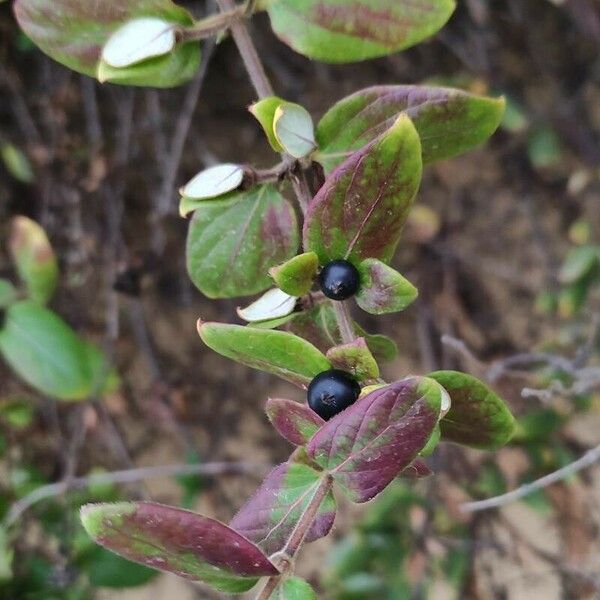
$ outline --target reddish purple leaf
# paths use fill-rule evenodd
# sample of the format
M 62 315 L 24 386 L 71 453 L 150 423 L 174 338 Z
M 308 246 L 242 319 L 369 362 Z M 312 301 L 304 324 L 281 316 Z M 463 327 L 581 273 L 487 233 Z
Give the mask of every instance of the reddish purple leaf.
M 287 440 L 293 444 L 300 446 L 305 445 L 319 428 L 326 422 L 306 405 L 292 400 L 276 398 L 271 398 L 267 400 L 266 409 L 266 413 L 270 421 L 276 430 Z
M 150 502 L 125 502 L 112 504 L 88 504 L 81 509 L 81 520 L 89 535 L 100 545 L 132 561 L 189 579 L 204 582 L 222 591 L 237 593 L 250 589 L 261 576 L 275 575 L 279 572 L 263 552 L 254 544 L 234 530 L 220 522 L 189 511 Z
M 266 553 L 270 555 L 283 549 L 291 534 L 301 514 L 310 502 L 323 478 L 323 474 L 302 463 L 286 462 L 274 468 L 254 495 L 232 520 L 230 526 L 255 543 Z M 330 491 L 322 503 L 316 518 L 306 538 L 307 543 L 328 535 L 335 518 L 335 501 Z
M 423 377 L 409 377 L 372 392 L 327 422 L 307 444 L 307 453 L 318 465 L 331 474 L 352 500 L 359 503 L 370 500 L 380 492 L 412 462 L 427 443 L 439 419 L 443 388 L 434 380 Z
M 421 139 L 424 164 L 458 155 L 484 142 L 498 128 L 504 109 L 504 99 L 481 97 L 455 89 L 409 85 L 384 85 L 362 89 L 344 98 L 331 107 L 318 124 L 317 139 L 319 146 L 318 159 L 328 172 L 343 162 L 344 158 L 373 140 L 391 126 L 400 113 L 404 112 L 412 119 Z
M 308 207 L 303 233 L 305 251 L 315 251 L 322 265 L 334 259 L 347 259 L 357 264 L 368 258 L 377 258 L 388 262 L 392 257 L 421 179 L 422 165 L 420 140 L 417 131 L 408 117 L 402 114 L 389 129 L 368 145 L 353 154 L 327 177 L 326 181 Z

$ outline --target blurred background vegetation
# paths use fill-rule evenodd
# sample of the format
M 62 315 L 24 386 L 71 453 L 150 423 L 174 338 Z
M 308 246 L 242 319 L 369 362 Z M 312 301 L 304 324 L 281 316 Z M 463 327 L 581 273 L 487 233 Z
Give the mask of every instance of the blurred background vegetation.
M 363 325 L 395 337 L 399 357 L 384 369 L 387 380 L 441 368 L 460 368 L 491 381 L 519 417 L 519 431 L 510 446 L 493 455 L 442 444 L 431 459 L 436 476 L 417 483 L 398 482 L 366 507 L 341 506 L 333 535 L 306 548 L 299 567 L 327 599 L 579 599 L 600 597 L 600 469 L 594 466 L 494 510 L 461 513 L 461 502 L 496 496 L 573 462 L 600 442 L 600 297 L 600 0 L 464 0 L 448 25 L 430 41 L 398 55 L 346 67 L 311 63 L 276 40 L 261 16 L 253 22 L 253 35 L 279 94 L 320 116 L 334 101 L 366 85 L 432 81 L 508 98 L 503 127 L 484 148 L 428 169 L 395 266 L 420 288 L 419 304 L 398 316 L 364 319 Z M 250 162 L 267 168 L 274 158 L 246 107 L 255 99 L 232 42 L 225 39 L 213 56 L 207 78 L 174 91 L 134 90 L 99 84 L 49 61 L 18 31 L 8 2 L 0 2 L 0 277 L 18 281 L 8 246 L 12 217 L 23 214 L 43 226 L 58 261 L 60 277 L 49 307 L 112 362 L 121 381 L 100 399 L 84 403 L 60 402 L 36 393 L 0 363 L 0 599 L 217 598 L 212 592 L 125 562 L 95 546 L 80 528 L 77 511 L 82 502 L 143 497 L 194 508 L 227 521 L 258 483 L 263 469 L 230 469 L 215 476 L 156 477 L 123 485 L 93 475 L 149 466 L 226 461 L 264 465 L 284 461 L 290 449 L 269 427 L 261 409 L 268 395 L 300 398 L 288 385 L 223 359 L 202 346 L 195 331 L 195 319 L 234 320 L 236 301 L 207 301 L 190 284 L 184 265 L 185 221 L 177 216 L 177 188 L 203 167 L 219 161 Z M 203 1 L 183 3 L 200 16 L 206 8 Z M 31 492 L 48 484 L 37 503 Z

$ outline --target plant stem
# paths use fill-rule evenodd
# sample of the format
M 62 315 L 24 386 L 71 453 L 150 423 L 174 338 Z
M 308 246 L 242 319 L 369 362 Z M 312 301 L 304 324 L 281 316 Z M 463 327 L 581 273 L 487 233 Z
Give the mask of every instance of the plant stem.
M 333 479 L 330 474 L 326 474 L 320 482 L 313 496 L 300 517 L 297 523 L 281 553 L 288 565 L 292 565 L 295 556 L 301 547 L 318 513 L 320 507 L 323 502 L 332 489 Z M 268 600 L 280 581 L 281 575 L 277 575 L 269 578 L 256 600 Z
M 354 341 L 356 337 L 349 312 L 347 301 L 332 301 L 333 307 L 336 315 L 339 331 L 344 344 L 350 343 Z
M 204 39 L 214 36 L 229 28 L 245 14 L 245 8 L 241 6 L 235 7 L 231 10 L 224 11 L 207 17 L 196 22 L 191 26 L 183 28 L 178 31 L 178 36 L 181 42 L 185 42 Z
M 259 98 L 263 98 L 275 95 L 273 89 L 245 24 L 241 19 L 234 19 L 230 25 L 231 33 L 241 55 L 250 78 Z M 236 10 L 236 6 L 233 0 L 217 0 L 222 12 L 227 13 Z

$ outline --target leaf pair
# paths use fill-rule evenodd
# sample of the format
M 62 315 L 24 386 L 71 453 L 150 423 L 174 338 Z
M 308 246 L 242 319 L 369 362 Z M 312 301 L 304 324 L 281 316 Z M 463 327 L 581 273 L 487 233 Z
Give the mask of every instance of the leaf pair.
M 200 52 L 198 42 L 178 43 L 176 31 L 179 27 L 208 25 L 211 18 L 196 23 L 188 12 L 169 0 L 80 0 L 74 3 L 69 0 L 16 0 L 15 13 L 22 29 L 49 56 L 76 71 L 117 83 L 158 87 L 169 87 L 181 84 L 193 77 L 199 65 Z M 404 49 L 431 35 L 444 24 L 454 9 L 454 0 L 427 0 L 415 6 L 393 0 L 378 1 L 370 0 L 266 0 L 265 4 L 275 33 L 293 48 L 309 57 L 332 62 L 351 62 L 384 55 Z M 295 148 L 299 140 L 293 136 L 289 150 Z M 304 142 L 298 151 L 305 156 L 307 147 Z M 290 118 L 296 121 L 297 113 Z
M 42 393 L 64 400 L 82 400 L 94 395 L 114 391 L 117 384 L 116 376 L 103 354 L 97 347 L 82 339 L 59 317 L 51 311 L 30 300 L 13 303 L 6 311 L 4 318 L 4 325 L 0 330 L 0 354 L 15 372 L 27 383 Z
M 408 280 L 395 270 L 376 258 L 368 258 L 358 263 L 358 269 L 360 280 L 360 286 L 356 298 L 357 304 L 364 310 L 372 314 L 381 314 L 401 311 L 408 307 L 417 297 L 418 291 Z M 271 269 L 270 274 L 276 284 L 281 291 L 291 296 L 298 297 L 308 293 L 312 288 L 318 271 L 319 261 L 317 254 L 313 251 L 309 251 L 294 257 L 281 265 Z M 273 314 L 266 316 L 259 314 L 259 318 L 245 319 L 251 321 L 258 321 L 275 317 Z M 290 313 L 283 313 L 275 316 L 284 316 Z
M 28 299 L 22 300 L 22 294 L 8 280 L 0 279 L 0 309 L 2 316 L 0 327 L 0 355 L 23 380 L 42 393 L 64 400 L 82 400 L 92 395 L 114 390 L 116 383 L 116 378 L 101 351 L 95 346 L 79 338 L 72 328 L 57 315 L 43 306 L 50 301 L 57 285 L 59 272 L 56 257 L 44 230 L 35 222 L 26 217 L 18 216 L 12 220 L 8 246 L 17 272 L 23 284 L 23 291 Z

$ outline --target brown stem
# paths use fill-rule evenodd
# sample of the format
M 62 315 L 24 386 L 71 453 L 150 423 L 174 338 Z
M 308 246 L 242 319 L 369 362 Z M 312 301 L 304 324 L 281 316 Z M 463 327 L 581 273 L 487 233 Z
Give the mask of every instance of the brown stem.
M 181 28 L 177 33 L 179 41 L 184 42 L 205 39 L 216 35 L 229 28 L 245 14 L 245 8 L 241 7 L 235 7 L 231 10 L 224 11 L 207 17 L 196 22 L 191 26 Z
M 275 95 L 273 89 L 245 24 L 242 20 L 237 19 L 232 21 L 230 28 L 232 35 L 241 55 L 250 78 L 259 98 L 263 98 Z M 236 6 L 233 0 L 217 0 L 221 10 L 225 13 L 236 10 Z

